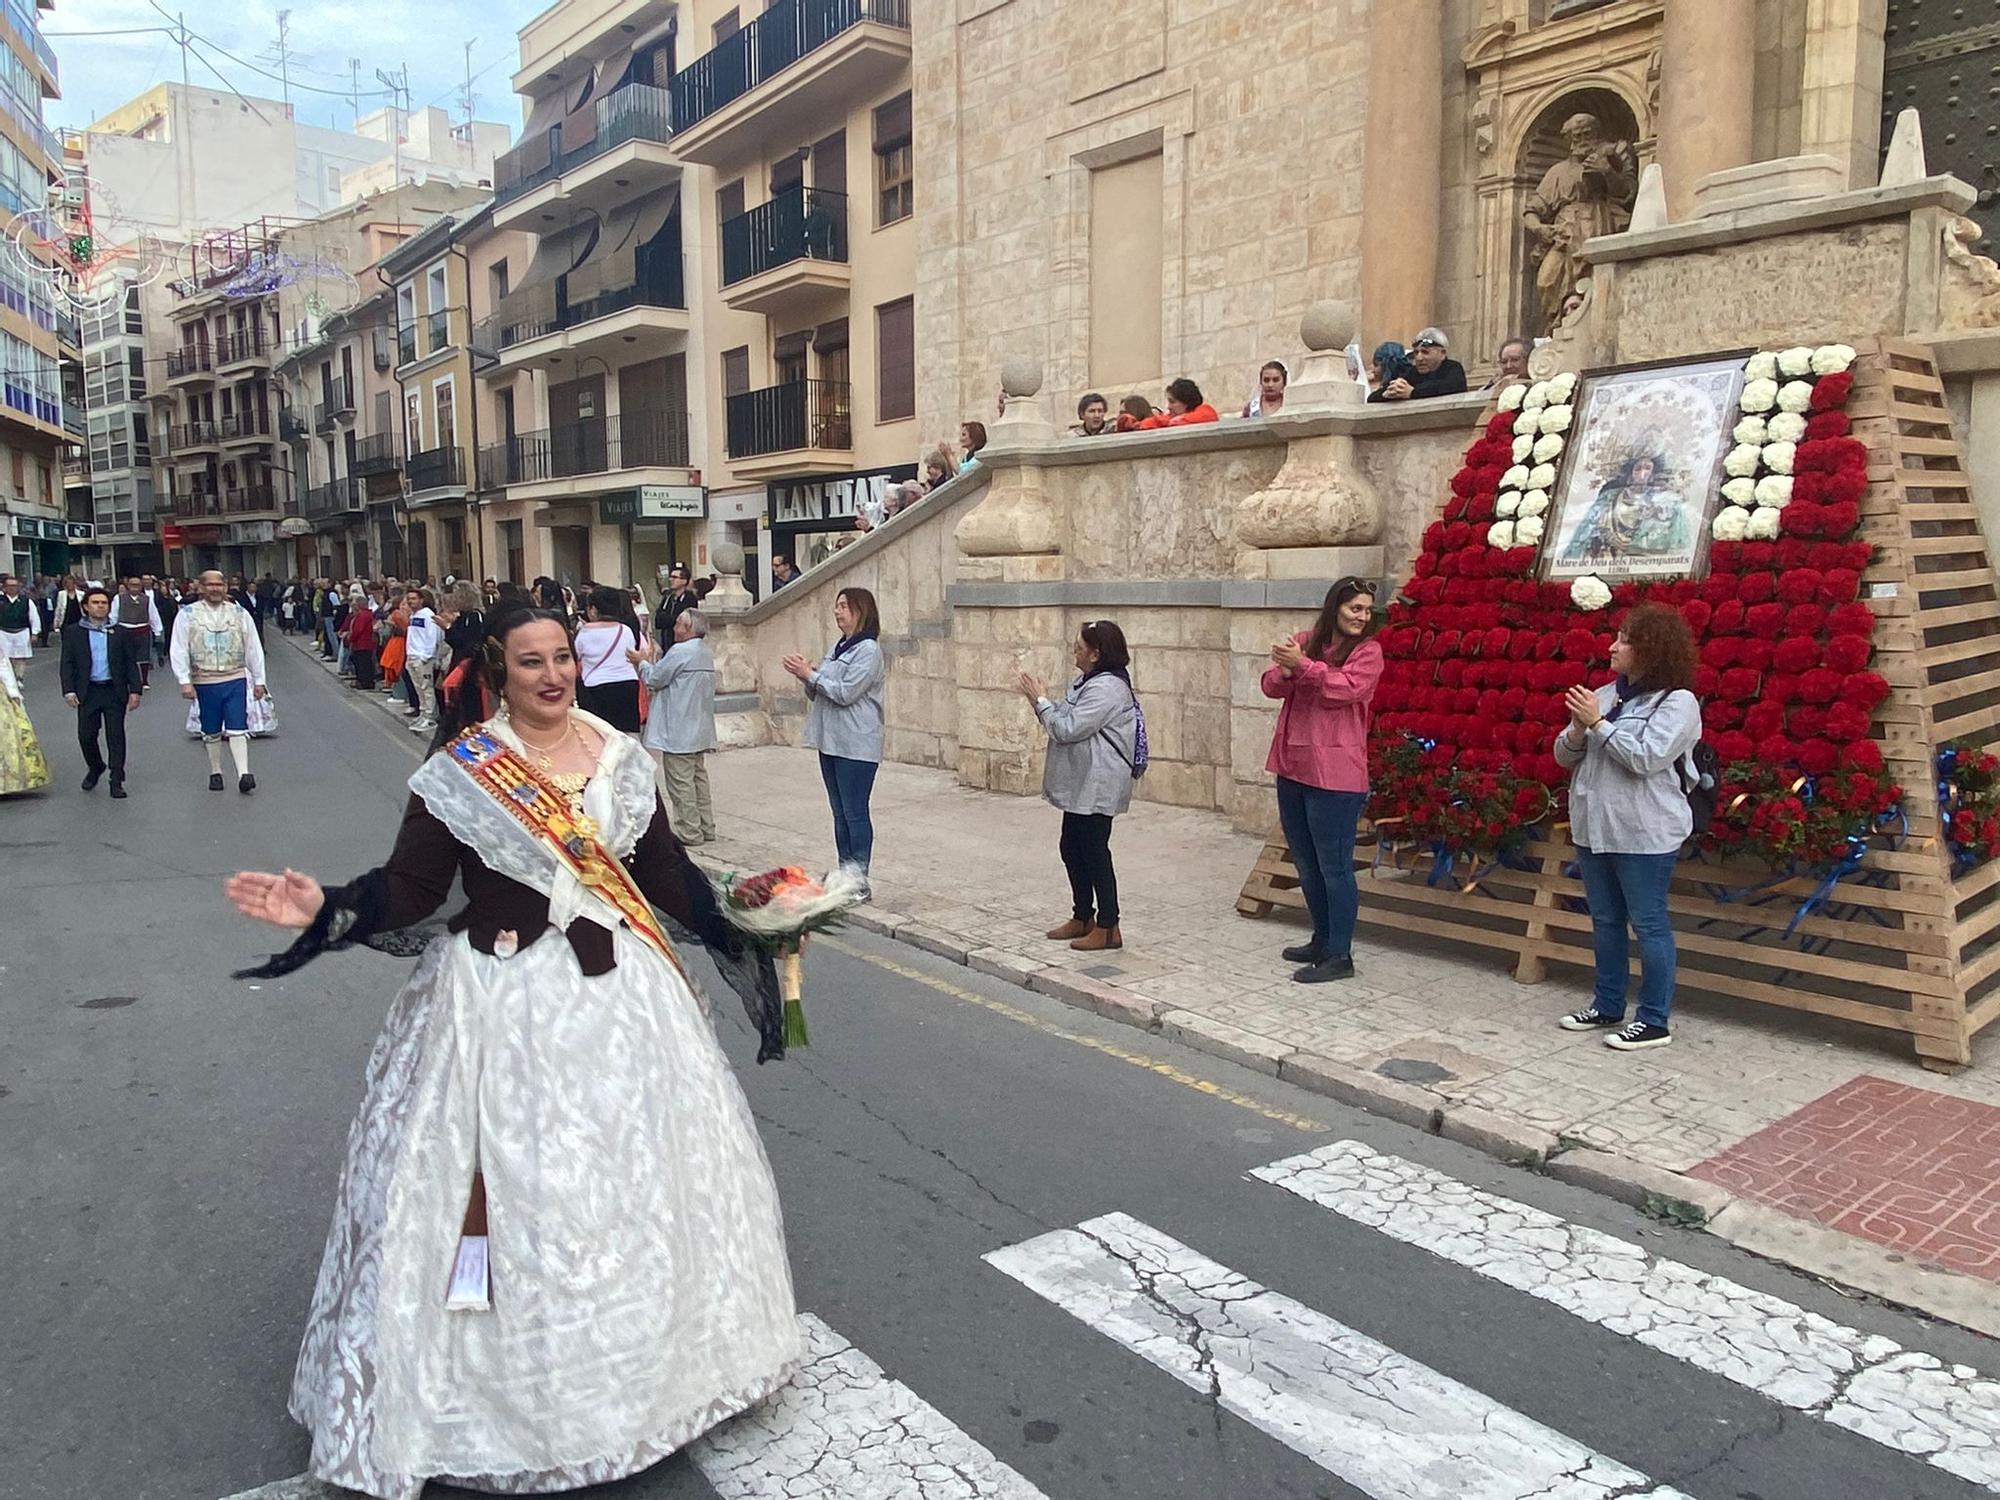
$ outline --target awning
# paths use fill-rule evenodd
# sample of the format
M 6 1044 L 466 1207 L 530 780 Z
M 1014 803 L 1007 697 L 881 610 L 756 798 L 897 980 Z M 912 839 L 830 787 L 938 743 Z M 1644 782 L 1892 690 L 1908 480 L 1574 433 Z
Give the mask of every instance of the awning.
M 567 293 L 570 304 L 589 301 L 613 289 L 632 285 L 637 276 L 636 252 L 660 234 L 679 202 L 679 188 L 676 184 L 614 209 L 605 222 L 603 232 L 578 261 L 569 274 Z
M 598 227 L 594 219 L 565 229 L 554 231 L 540 238 L 534 255 L 520 280 L 496 306 L 495 317 L 500 327 L 551 318 L 554 311 L 554 286 L 557 279 L 568 273 L 579 257 L 593 242 Z

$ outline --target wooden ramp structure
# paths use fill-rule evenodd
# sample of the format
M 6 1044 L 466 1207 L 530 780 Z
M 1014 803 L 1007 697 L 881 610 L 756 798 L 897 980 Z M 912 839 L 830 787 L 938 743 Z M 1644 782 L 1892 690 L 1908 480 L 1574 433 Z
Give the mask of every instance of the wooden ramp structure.
M 1881 838 L 1823 905 L 1792 922 L 1819 882 L 1804 875 L 1745 894 L 1774 873 L 1754 859 L 1705 857 L 1683 860 L 1670 891 L 1682 989 L 1796 1009 L 1908 1034 L 1924 1066 L 1949 1072 L 1970 1062 L 1972 1037 L 2000 1016 L 2000 860 L 1955 875 L 1940 825 L 1934 765 L 1937 749 L 1955 739 L 1985 746 L 2000 738 L 2000 592 L 1972 500 L 1971 484 L 1930 349 L 1905 339 L 1857 340 L 1856 385 L 1846 408 L 1854 435 L 1870 448 L 1860 537 L 1877 548 L 1860 593 L 1876 616 L 1874 669 L 1891 684 L 1891 694 L 1875 711 L 1874 726 L 1888 769 L 1904 790 L 1908 829 L 1897 848 Z M 1544 837 L 1525 846 L 1521 867 L 1493 866 L 1430 884 L 1431 859 L 1415 856 L 1413 869 L 1359 855 L 1363 925 L 1476 944 L 1511 956 L 1518 981 L 1539 982 L 1551 963 L 1591 968 L 1590 922 L 1568 841 Z M 1278 908 L 1305 909 L 1283 840 L 1265 846 L 1239 896 L 1238 911 L 1259 918 Z

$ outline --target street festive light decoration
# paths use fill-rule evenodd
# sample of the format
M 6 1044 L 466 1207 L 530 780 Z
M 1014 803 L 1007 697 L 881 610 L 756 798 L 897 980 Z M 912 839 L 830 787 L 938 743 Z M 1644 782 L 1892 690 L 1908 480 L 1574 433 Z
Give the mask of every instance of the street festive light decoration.
M 171 251 L 158 237 L 131 226 L 109 193 L 91 182 L 86 174 L 73 170 L 65 183 L 52 189 L 49 203 L 17 214 L 6 229 L 6 252 L 20 274 L 43 292 L 49 305 L 83 317 L 119 304 L 129 289 L 156 281 L 170 265 Z

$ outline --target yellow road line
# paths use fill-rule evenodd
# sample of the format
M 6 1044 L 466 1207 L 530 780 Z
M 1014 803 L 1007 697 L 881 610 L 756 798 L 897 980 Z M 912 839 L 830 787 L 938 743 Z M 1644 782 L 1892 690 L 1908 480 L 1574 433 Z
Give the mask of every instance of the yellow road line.
M 1333 1126 L 1310 1117 L 1281 1109 L 1165 1062 L 1124 1048 L 1112 1042 L 1072 1031 L 1017 1007 L 886 957 L 863 951 L 837 938 L 822 936 L 816 940 L 847 955 L 999 1015 L 1047 1035 L 1077 1044 L 1205 1095 L 1235 1105 L 1268 1120 L 1308 1133 L 1331 1133 Z

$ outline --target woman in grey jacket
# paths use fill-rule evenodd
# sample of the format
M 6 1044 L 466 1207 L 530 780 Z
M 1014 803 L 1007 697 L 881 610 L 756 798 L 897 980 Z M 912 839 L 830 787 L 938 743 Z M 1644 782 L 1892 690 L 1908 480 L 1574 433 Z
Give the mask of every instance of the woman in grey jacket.
M 1122 949 L 1117 884 L 1109 846 L 1114 817 L 1128 809 L 1133 791 L 1139 711 L 1128 673 L 1129 651 L 1121 629 L 1110 620 L 1085 622 L 1072 648 L 1079 674 L 1060 703 L 1049 700 L 1041 682 L 1023 671 L 1018 677 L 1020 691 L 1030 700 L 1050 740 L 1045 761 L 1044 796 L 1063 812 L 1060 852 L 1072 886 L 1073 918 L 1046 933 L 1052 940 L 1068 940 L 1074 950 Z
M 878 643 L 879 613 L 875 597 L 866 589 L 851 586 L 836 594 L 832 617 L 841 637 L 827 657 L 817 665 L 796 654 L 783 658 L 783 668 L 804 683 L 810 703 L 802 744 L 817 749 L 832 812 L 837 856 L 841 866 L 857 866 L 865 879 L 872 861 L 873 832 L 869 803 L 882 754 L 886 663 Z
M 1679 767 L 1702 737 L 1701 709 L 1692 689 L 1698 656 L 1691 631 L 1678 611 L 1647 603 L 1628 614 L 1610 652 L 1615 681 L 1596 690 L 1572 686 L 1566 699 L 1572 722 L 1555 738 L 1553 756 L 1571 772 L 1570 824 L 1593 926 L 1595 987 L 1592 1005 L 1560 1019 L 1566 1030 L 1604 1030 L 1606 1045 L 1622 1051 L 1667 1046 L 1678 956 L 1667 907 L 1670 883 L 1693 820 Z M 1629 978 L 1627 923 L 1638 938 L 1642 974 L 1637 1018 L 1629 1024 L 1624 1019 Z

